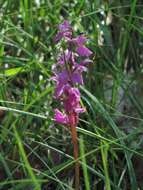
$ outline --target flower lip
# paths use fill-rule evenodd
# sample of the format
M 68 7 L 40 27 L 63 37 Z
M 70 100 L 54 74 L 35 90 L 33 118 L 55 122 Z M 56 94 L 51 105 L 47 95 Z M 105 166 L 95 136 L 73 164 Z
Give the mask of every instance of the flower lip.
M 89 49 L 84 46 L 79 46 L 76 50 L 79 55 L 82 56 L 89 57 L 92 53 Z
M 73 42 L 75 42 L 77 46 L 82 46 L 80 45 L 86 44 L 84 43 L 88 40 L 87 39 L 85 36 L 81 35 L 79 36 L 74 39 L 73 38 Z
M 55 109 L 54 112 L 55 112 L 54 119 L 57 123 L 64 124 L 68 124 L 69 122 L 68 116 L 67 115 L 62 113 L 62 112 L 57 109 Z

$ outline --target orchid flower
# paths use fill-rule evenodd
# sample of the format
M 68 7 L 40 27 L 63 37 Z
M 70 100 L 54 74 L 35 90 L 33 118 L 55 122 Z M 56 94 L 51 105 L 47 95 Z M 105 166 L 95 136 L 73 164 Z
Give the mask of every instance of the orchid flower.
M 59 30 L 55 38 L 55 42 L 58 43 L 63 40 L 64 41 L 66 45 L 66 50 L 64 47 L 63 50 L 58 57 L 57 63 L 54 68 L 57 67 L 56 72 L 52 71 L 55 73 L 54 74 L 53 80 L 54 79 L 56 83 L 55 91 L 55 95 L 54 97 L 62 102 L 64 106 L 64 112 L 63 114 L 70 118 L 65 121 L 65 118 L 63 116 L 63 121 L 61 116 L 56 110 L 55 113 L 55 120 L 56 122 L 61 124 L 70 125 L 69 120 L 70 122 L 71 113 L 77 117 L 78 118 L 80 113 L 84 112 L 86 110 L 80 106 L 80 93 L 77 87 L 77 84 L 83 85 L 83 80 L 82 73 L 87 70 L 86 66 L 93 61 L 87 58 L 93 53 L 85 46 L 85 44 L 87 40 L 85 36 L 81 35 L 80 35 L 76 37 L 73 36 L 73 31 L 71 26 L 67 20 L 66 20 L 61 24 L 60 24 L 58 28 Z M 71 108 L 72 109 L 67 109 L 67 107 Z M 71 102 L 71 97 L 73 98 Z

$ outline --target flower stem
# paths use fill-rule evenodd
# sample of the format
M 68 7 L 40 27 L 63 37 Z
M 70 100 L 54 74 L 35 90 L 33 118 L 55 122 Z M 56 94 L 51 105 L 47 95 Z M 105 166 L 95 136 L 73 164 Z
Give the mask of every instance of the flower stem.
M 79 181 L 80 176 L 79 171 L 80 167 L 79 162 L 77 159 L 78 159 L 78 151 L 79 153 L 78 148 L 77 133 L 76 126 L 71 126 L 71 134 L 74 150 L 74 159 L 76 160 L 75 165 L 75 190 L 79 190 L 80 180 Z

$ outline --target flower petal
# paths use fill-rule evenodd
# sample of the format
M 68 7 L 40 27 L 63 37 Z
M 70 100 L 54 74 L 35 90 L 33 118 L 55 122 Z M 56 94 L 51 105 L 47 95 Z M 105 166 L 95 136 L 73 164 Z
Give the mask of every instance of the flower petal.
M 84 65 L 77 64 L 76 67 L 76 71 L 82 73 L 83 71 L 87 71 L 87 67 L 83 66 Z
M 68 72 L 65 70 L 64 70 L 60 73 L 59 73 L 58 77 L 58 81 L 63 84 L 66 84 L 68 81 L 69 75 L 68 77 Z
M 55 37 L 54 41 L 56 42 L 54 43 L 58 43 L 62 38 L 64 34 L 63 32 L 58 32 L 56 36 Z
M 70 22 L 66 20 L 61 24 L 59 24 L 59 27 L 58 27 L 61 32 L 63 31 L 63 32 L 67 31 L 71 29 L 71 27 L 69 23 Z
M 87 57 L 91 55 L 92 53 L 89 49 L 84 46 L 79 46 L 76 51 L 77 51 L 77 53 L 81 56 L 86 56 Z
M 66 40 L 66 37 L 68 39 L 69 37 L 69 40 L 72 36 L 72 29 L 68 21 L 66 19 L 63 23 L 58 26 L 59 31 L 56 36 L 54 41 L 56 42 L 54 43 L 58 43 L 64 36 Z
M 68 124 L 69 123 L 68 118 L 68 116 L 67 115 L 62 113 L 62 112 L 57 109 L 54 110 L 55 112 L 54 118 L 57 123 L 64 124 Z
M 86 59 L 82 61 L 81 60 L 80 65 L 85 66 L 91 63 L 93 63 L 93 61 L 89 59 Z
M 77 37 L 76 40 L 77 45 L 79 46 L 83 45 L 86 41 L 87 40 L 86 37 L 85 37 L 81 35 Z
M 80 93 L 78 89 L 76 88 L 68 88 L 66 93 L 67 95 L 67 97 L 64 101 L 64 108 L 66 112 L 70 113 L 74 112 L 74 109 L 78 107 L 79 107 L 80 99 Z
M 79 107 L 80 108 L 76 108 L 75 111 L 77 113 L 83 113 L 87 110 L 85 108 Z
M 72 81 L 74 84 L 78 83 L 76 84 L 81 84 L 82 85 L 83 84 L 83 80 L 82 75 L 80 72 L 74 72 L 72 75 Z
M 58 83 L 55 90 L 54 97 L 57 99 L 61 96 L 64 90 L 64 85 L 63 85 L 59 83 Z

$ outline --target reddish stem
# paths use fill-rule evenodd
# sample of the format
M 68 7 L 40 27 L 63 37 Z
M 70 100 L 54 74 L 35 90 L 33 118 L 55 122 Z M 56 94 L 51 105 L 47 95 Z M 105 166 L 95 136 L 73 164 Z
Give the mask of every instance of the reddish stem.
M 75 190 L 79 190 L 80 181 L 79 178 L 80 178 L 79 169 L 80 168 L 79 161 L 76 159 L 78 159 L 78 146 L 77 133 L 76 126 L 72 125 L 70 126 L 71 130 L 71 134 L 74 150 L 74 159 L 77 160 L 76 162 L 75 163 Z

